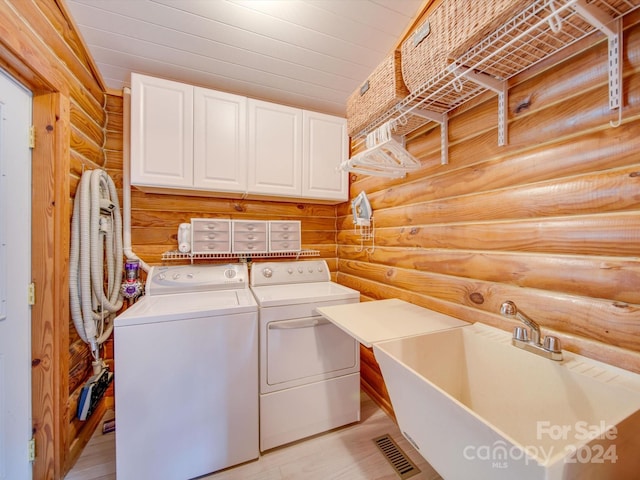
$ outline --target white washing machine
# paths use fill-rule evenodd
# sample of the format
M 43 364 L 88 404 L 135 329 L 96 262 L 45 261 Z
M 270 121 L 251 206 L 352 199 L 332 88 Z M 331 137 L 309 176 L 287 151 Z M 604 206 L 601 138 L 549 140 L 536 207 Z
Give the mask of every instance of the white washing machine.
M 115 319 L 116 474 L 118 479 L 186 480 L 259 457 L 258 430 L 258 323 L 257 304 L 248 287 L 248 271 L 245 263 L 226 265 L 198 265 L 153 267 L 148 274 L 146 296 Z
M 315 312 L 316 307 L 358 302 L 361 294 L 357 291 L 330 281 L 330 273 L 325 260 L 282 262 L 254 262 L 251 272 L 251 287 L 259 306 L 260 354 L 260 450 L 264 451 L 297 440 L 360 420 L 360 378 L 359 347 L 355 340 Z

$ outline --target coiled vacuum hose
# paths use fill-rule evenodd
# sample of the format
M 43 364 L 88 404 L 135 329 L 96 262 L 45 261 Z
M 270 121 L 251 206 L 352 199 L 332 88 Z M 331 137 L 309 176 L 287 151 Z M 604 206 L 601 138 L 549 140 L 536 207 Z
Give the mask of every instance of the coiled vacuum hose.
M 113 319 L 122 306 L 123 300 L 121 292 L 123 252 L 122 237 L 122 222 L 117 192 L 113 181 L 104 170 L 84 171 L 75 197 L 71 229 L 70 274 L 69 278 L 71 315 L 76 329 L 82 340 L 89 344 L 94 358 L 94 370 L 99 359 L 99 346 L 107 340 L 113 329 Z M 106 262 L 106 278 L 104 271 Z

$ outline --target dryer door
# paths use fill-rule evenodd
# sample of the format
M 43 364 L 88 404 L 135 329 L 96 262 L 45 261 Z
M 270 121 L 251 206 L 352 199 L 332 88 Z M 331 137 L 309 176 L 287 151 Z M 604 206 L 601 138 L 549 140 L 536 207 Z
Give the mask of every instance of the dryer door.
M 355 340 L 323 317 L 313 316 L 298 319 L 268 322 L 265 326 L 266 332 L 263 331 L 263 336 L 266 340 L 266 360 L 261 367 L 261 393 L 266 393 L 352 373 L 359 371 L 359 358 L 357 344 Z

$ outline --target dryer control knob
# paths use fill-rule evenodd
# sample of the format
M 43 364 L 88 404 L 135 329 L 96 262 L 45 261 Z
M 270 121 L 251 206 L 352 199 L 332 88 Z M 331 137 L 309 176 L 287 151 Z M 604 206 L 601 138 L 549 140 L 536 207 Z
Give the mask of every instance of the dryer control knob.
M 269 278 L 271 278 L 273 274 L 273 273 L 272 269 L 268 268 L 264 268 L 262 271 L 264 277 Z
M 175 280 L 177 280 L 182 276 L 178 273 L 174 273 L 176 274 L 173 274 L 172 278 Z
M 303 273 L 303 269 L 302 267 L 298 267 L 297 270 L 299 273 Z
M 289 274 L 293 274 L 293 270 L 294 271 L 292 268 L 288 268 L 287 271 Z
M 236 275 L 236 271 L 233 269 L 226 269 L 224 272 L 224 276 L 229 279 L 233 279 Z

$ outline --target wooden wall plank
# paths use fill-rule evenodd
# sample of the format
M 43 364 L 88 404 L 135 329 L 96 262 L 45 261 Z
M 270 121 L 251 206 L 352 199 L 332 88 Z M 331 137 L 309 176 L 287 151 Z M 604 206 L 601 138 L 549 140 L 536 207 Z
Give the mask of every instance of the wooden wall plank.
M 640 263 L 636 258 L 591 256 L 536 254 L 463 250 L 427 249 L 410 249 L 390 247 L 376 247 L 374 253 L 369 253 L 365 250 L 359 251 L 357 247 L 352 245 L 340 245 L 338 251 L 338 258 L 348 260 L 352 260 L 466 278 L 474 278 L 491 282 L 499 282 L 516 286 L 540 289 L 570 294 L 609 299 L 615 301 L 640 304 Z
M 102 126 L 99 124 L 92 118 L 79 106 L 73 102 L 71 104 L 71 122 L 75 129 L 82 133 L 86 138 L 94 144 L 100 146 L 105 142 L 105 137 Z
M 444 248 L 498 251 L 511 251 L 585 255 L 590 254 L 612 256 L 640 256 L 640 218 L 635 211 L 602 217 L 581 216 L 498 222 L 472 222 L 438 225 L 428 225 L 382 228 L 376 229 L 375 238 L 376 245 L 385 246 L 428 248 Z M 354 232 L 342 230 L 338 234 L 338 244 L 356 244 L 360 241 Z

